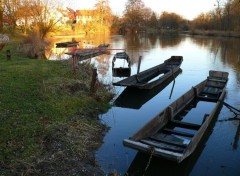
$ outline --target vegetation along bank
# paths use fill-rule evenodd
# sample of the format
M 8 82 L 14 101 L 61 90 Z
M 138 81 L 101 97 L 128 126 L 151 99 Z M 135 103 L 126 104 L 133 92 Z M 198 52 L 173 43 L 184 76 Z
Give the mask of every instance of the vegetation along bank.
M 21 56 L 16 52 L 17 42 L 9 42 L 3 49 L 0 54 L 0 140 L 0 175 L 87 175 L 94 173 L 99 175 L 103 175 L 102 171 L 98 168 L 94 158 L 94 150 L 101 145 L 104 133 L 108 128 L 101 124 L 97 115 L 110 109 L 109 100 L 113 97 L 107 86 L 98 83 L 98 87 L 96 93 L 90 93 L 90 87 L 93 67 L 88 64 L 80 65 L 75 75 L 72 71 L 72 62 L 41 60 L 31 59 Z M 7 50 L 11 50 L 11 59 L 7 61 L 6 54 Z

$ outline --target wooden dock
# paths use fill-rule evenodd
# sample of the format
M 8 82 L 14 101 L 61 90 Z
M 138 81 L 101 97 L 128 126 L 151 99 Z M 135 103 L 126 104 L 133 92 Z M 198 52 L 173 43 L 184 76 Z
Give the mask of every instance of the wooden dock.
M 107 49 L 109 45 L 99 45 L 98 47 L 92 48 L 87 48 L 75 49 L 74 51 L 65 53 L 65 54 L 70 55 L 76 57 L 77 60 L 80 61 L 94 57 L 98 56 L 102 54 L 107 54 Z
M 56 48 L 64 48 L 73 47 L 77 47 L 77 46 L 79 42 L 63 42 L 59 43 L 56 43 Z

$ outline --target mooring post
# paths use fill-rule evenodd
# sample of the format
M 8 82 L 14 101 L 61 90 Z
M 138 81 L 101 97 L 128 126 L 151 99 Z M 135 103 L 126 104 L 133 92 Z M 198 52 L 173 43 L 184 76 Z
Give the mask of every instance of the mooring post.
M 76 75 L 76 71 L 78 67 L 78 60 L 77 51 L 78 51 L 76 47 L 75 47 L 72 57 L 73 63 L 72 67 L 74 75 L 75 73 Z
M 11 60 L 11 55 L 10 50 L 7 50 L 6 53 L 7 60 Z
M 90 93 L 95 94 L 95 93 L 97 89 L 97 70 L 95 67 L 93 70 L 91 83 L 90 88 Z
M 140 55 L 138 64 L 137 75 L 139 73 L 141 64 L 142 56 L 141 57 Z
M 73 61 L 72 70 L 73 68 L 73 73 L 76 74 L 76 54 L 74 53 L 72 57 Z

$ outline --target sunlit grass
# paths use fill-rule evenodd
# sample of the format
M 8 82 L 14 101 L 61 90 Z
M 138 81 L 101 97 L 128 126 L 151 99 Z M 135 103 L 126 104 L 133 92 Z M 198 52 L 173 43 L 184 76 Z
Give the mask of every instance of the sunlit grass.
M 44 148 L 44 138 L 51 136 L 55 136 L 56 131 L 66 129 L 66 136 L 58 136 L 58 140 L 62 140 L 72 147 L 75 151 L 83 156 L 90 145 L 89 136 L 90 135 L 102 128 L 96 118 L 98 113 L 106 111 L 109 107 L 108 102 L 111 96 L 102 85 L 100 86 L 98 92 L 94 95 L 89 94 L 91 77 L 91 65 L 81 66 L 81 70 L 79 69 L 76 74 L 73 74 L 71 65 L 67 62 L 61 62 L 42 60 L 35 60 L 22 57 L 15 51 L 16 43 L 13 42 L 4 47 L 0 55 L 0 135 L 0 160 L 6 165 L 10 165 L 20 160 L 31 162 L 43 152 Z M 11 49 L 11 60 L 7 62 L 5 54 L 7 49 Z M 96 101 L 98 96 L 103 97 L 101 102 Z

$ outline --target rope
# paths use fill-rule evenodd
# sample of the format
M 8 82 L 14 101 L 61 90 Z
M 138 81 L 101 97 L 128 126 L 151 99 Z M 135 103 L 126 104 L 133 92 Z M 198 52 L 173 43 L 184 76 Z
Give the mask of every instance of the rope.
M 151 147 L 150 150 L 150 156 L 147 164 L 144 170 L 144 172 L 145 174 L 148 169 L 150 165 L 153 155 L 154 151 L 154 147 Z M 144 175 L 144 174 L 143 173 L 143 175 Z
M 236 115 L 239 115 L 240 114 L 240 110 L 223 101 L 222 101 L 218 100 L 224 104 L 222 105 L 224 105 L 231 111 Z M 237 112 L 238 112 L 238 113 L 237 114 Z

